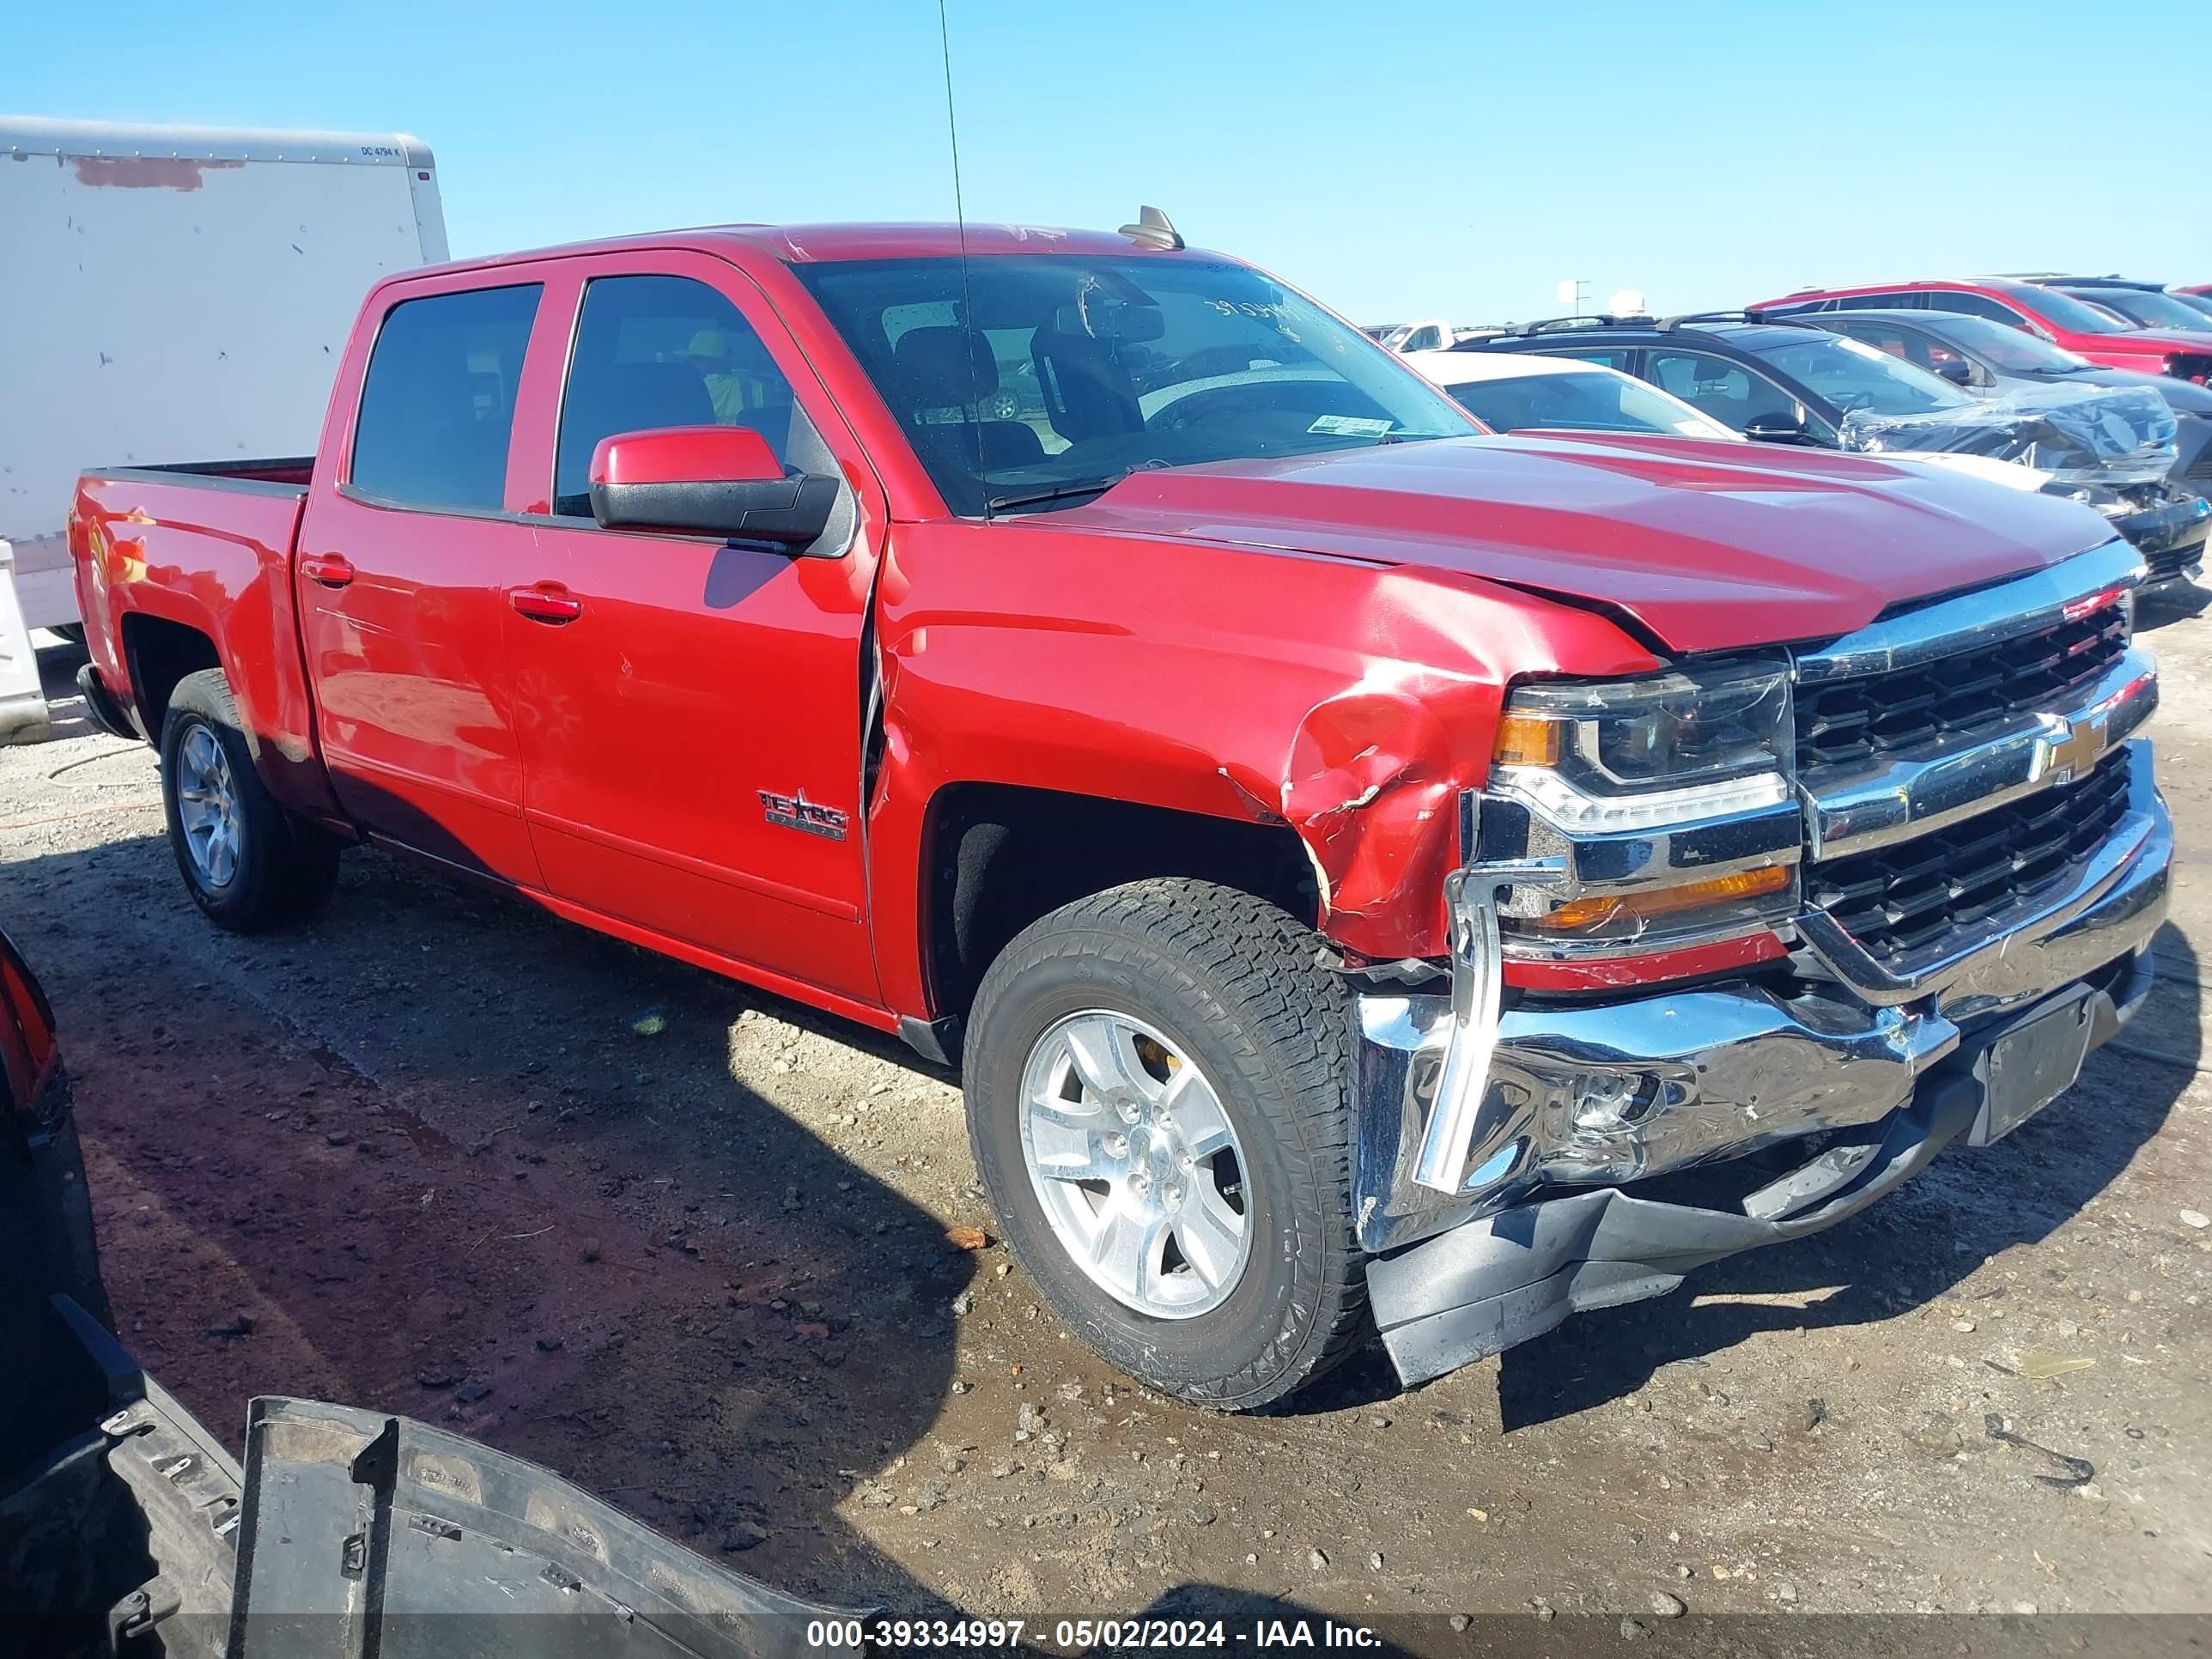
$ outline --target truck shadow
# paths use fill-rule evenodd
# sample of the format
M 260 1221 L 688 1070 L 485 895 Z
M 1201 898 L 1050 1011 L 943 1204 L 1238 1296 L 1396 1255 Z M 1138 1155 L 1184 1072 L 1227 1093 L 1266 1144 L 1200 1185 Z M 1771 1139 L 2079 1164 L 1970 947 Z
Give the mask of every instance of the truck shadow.
M 922 1170 L 957 1125 L 947 1079 L 882 1037 L 378 856 L 352 856 L 331 911 L 307 929 L 245 940 L 212 932 L 183 896 L 163 839 L 150 835 L 9 864 L 8 922 L 49 982 L 75 1067 L 123 1334 L 149 1366 L 221 1432 L 234 1434 L 248 1395 L 285 1391 L 424 1417 L 543 1462 L 670 1534 L 795 1594 L 903 1609 L 956 1610 L 846 1520 L 855 1505 L 929 1511 L 947 1474 L 1025 1399 L 1004 1366 L 963 1355 L 949 1308 L 1000 1262 L 950 1245 L 946 1216 L 987 1221 L 963 1156 Z M 1569 1415 L 1635 1391 L 1658 1369 L 1782 1327 L 1869 1324 L 1942 1295 L 1992 1255 L 2046 1237 L 2106 1187 L 2164 1121 L 2200 1055 L 2191 948 L 2171 927 L 2157 939 L 2164 983 L 2123 1041 L 2158 1056 L 2095 1055 L 2073 1095 L 1990 1150 L 1953 1149 L 1907 1188 L 1831 1232 L 1705 1268 L 1686 1291 L 1760 1298 L 1691 1308 L 1680 1296 L 1574 1319 L 1500 1362 L 1500 1415 L 1507 1430 Z M 1389 1364 L 1372 1351 L 1291 1407 L 1309 1417 L 1394 1394 Z M 1016 1325 L 1012 1359 L 1049 1334 Z
M 872 1172 L 908 1161 L 944 1081 L 909 1059 L 882 1094 L 883 1060 L 906 1052 L 783 1002 L 370 854 L 352 857 L 326 917 L 306 929 L 241 940 L 208 929 L 177 884 L 164 839 L 146 836 L 9 864 L 7 924 L 46 980 L 64 1030 L 119 1328 L 147 1368 L 234 1447 L 250 1395 L 286 1392 L 423 1418 L 542 1462 L 675 1538 L 789 1591 L 840 1604 L 940 1605 L 840 1516 L 857 1492 L 927 1500 L 921 1457 L 956 1379 L 951 1304 L 986 1259 L 947 1240 L 944 1220 Z M 736 1075 L 788 1067 L 772 1100 Z M 841 1153 L 823 1134 L 842 1116 L 858 1120 Z M 981 1212 L 921 1179 L 932 1206 Z
M 1648 1302 L 1574 1316 L 1553 1332 L 1503 1355 L 1498 1384 L 1502 1423 L 1508 1431 L 1570 1415 L 1636 1392 L 1663 1365 L 1718 1353 L 1765 1331 L 1875 1324 L 1940 1298 L 2002 1251 L 2045 1240 L 2107 1188 L 2164 1123 L 2203 1061 L 2195 955 L 2185 936 L 2170 922 L 2152 941 L 2160 977 L 2142 1012 L 2114 1044 L 2091 1055 L 2075 1087 L 1996 1146 L 1978 1150 L 1954 1144 L 1905 1187 L 1830 1231 L 1727 1259 L 1691 1274 L 1678 1291 Z M 1748 1298 L 1686 1306 L 1692 1296 Z
M 2188 620 L 2201 615 L 2212 603 L 2212 592 L 2193 581 L 2176 584 L 2168 589 L 2137 599 L 2137 628 L 2140 634 L 2149 634 L 2176 623 Z

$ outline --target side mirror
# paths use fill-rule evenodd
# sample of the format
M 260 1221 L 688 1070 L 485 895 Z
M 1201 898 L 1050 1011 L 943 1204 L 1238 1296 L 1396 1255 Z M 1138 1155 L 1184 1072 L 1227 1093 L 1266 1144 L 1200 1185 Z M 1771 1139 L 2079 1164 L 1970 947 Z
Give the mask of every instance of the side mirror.
M 1934 370 L 1941 378 L 1962 387 L 1975 385 L 1975 375 L 1972 365 L 1963 358 L 1952 357 L 1934 365 Z
M 760 433 L 744 427 L 691 426 L 611 434 L 596 445 L 589 468 L 589 492 L 594 518 L 602 527 L 710 534 L 799 548 L 817 540 L 829 527 L 841 488 L 837 479 L 785 471 Z
M 1810 441 L 1804 422 L 1798 418 L 1779 414 L 1762 414 L 1753 417 L 1742 430 L 1746 437 L 1755 441 L 1787 444 L 1803 444 Z

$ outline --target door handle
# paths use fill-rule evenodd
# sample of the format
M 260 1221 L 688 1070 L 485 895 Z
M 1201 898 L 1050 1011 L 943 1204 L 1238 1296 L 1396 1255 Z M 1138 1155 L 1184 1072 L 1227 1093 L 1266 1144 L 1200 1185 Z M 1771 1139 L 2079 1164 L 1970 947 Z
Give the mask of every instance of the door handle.
M 546 581 L 529 586 L 509 588 L 507 594 L 510 605 L 520 615 L 532 620 L 556 625 L 573 621 L 582 614 L 581 602 L 558 582 Z
M 333 588 L 343 587 L 351 582 L 357 574 L 355 567 L 343 556 L 335 553 L 322 554 L 302 554 L 298 560 L 299 569 L 303 575 L 324 586 Z

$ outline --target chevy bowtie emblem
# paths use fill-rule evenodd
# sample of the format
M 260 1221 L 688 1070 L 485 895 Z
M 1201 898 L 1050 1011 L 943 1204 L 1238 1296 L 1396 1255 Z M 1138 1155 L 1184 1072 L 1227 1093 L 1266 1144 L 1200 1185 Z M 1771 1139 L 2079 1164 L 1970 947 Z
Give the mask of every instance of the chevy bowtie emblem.
M 2072 722 L 2062 716 L 2045 715 L 2047 729 L 2042 738 L 2038 775 L 2069 779 L 2086 775 L 2103 756 L 2109 745 L 2106 718 L 2102 715 Z
M 848 820 L 846 812 L 807 800 L 802 790 L 793 794 L 759 789 L 758 793 L 769 823 L 841 842 L 846 839 Z

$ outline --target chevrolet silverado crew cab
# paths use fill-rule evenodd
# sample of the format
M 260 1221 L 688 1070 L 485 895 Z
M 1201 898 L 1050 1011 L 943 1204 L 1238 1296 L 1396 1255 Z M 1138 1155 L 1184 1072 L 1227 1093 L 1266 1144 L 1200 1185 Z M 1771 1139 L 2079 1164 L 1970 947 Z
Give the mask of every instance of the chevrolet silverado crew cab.
M 1127 1372 L 1192 1401 L 1249 1408 L 1288 1394 L 1377 1329 L 1404 1380 L 1419 1381 L 1543 1332 L 1573 1310 L 1662 1292 L 1702 1261 L 1828 1226 L 1896 1187 L 1951 1140 L 1993 1141 L 2060 1093 L 2145 996 L 2172 847 L 2144 739 L 2155 671 L 2130 635 L 2138 556 L 2088 508 L 1886 459 L 1629 434 L 1492 437 L 1409 368 L 1291 287 L 1183 241 L 1152 212 L 1120 234 L 985 227 L 722 228 L 507 257 L 392 276 L 368 295 L 313 457 L 92 471 L 78 485 L 72 531 L 100 718 L 158 744 L 177 867 L 211 921 L 245 932 L 298 916 L 329 893 L 341 846 L 366 841 L 517 893 L 553 913 L 890 1032 L 962 1072 L 976 1165 L 1013 1249 L 1070 1327 Z M 1692 1196 L 1662 1177 L 1712 1164 Z

